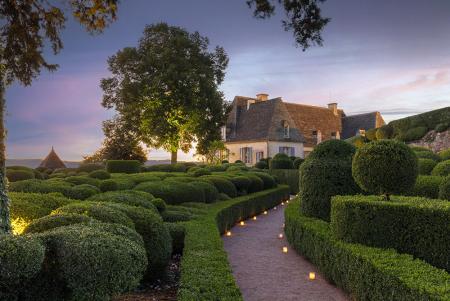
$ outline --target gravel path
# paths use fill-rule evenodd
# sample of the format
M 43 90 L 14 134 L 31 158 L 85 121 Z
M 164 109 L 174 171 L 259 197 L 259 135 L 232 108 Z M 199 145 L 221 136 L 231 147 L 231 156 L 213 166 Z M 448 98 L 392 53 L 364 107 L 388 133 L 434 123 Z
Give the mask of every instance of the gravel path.
M 244 226 L 238 225 L 231 229 L 232 236 L 223 236 L 224 247 L 228 254 L 228 258 L 232 268 L 233 274 L 242 293 L 245 301 L 263 301 L 292 300 L 311 301 L 350 300 L 343 291 L 326 281 L 317 271 L 315 267 L 291 248 L 284 237 L 283 225 L 284 221 L 284 206 L 279 205 L 276 210 L 270 210 L 267 215 L 258 215 L 257 220 L 247 219 Z M 316 280 L 309 280 L 309 272 L 316 272 Z M 287 253 L 281 252 L 285 245 L 288 249 Z M 283 239 L 277 236 L 283 232 Z

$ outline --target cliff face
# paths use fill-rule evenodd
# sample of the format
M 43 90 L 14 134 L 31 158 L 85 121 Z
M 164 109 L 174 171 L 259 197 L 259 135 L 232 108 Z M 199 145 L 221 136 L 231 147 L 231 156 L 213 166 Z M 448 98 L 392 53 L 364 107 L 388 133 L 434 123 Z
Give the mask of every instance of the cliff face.
M 413 145 L 426 147 L 430 149 L 434 152 L 438 152 L 450 148 L 450 130 L 445 131 L 440 133 L 433 130 L 429 132 L 421 139 L 416 141 L 413 141 L 409 144 Z

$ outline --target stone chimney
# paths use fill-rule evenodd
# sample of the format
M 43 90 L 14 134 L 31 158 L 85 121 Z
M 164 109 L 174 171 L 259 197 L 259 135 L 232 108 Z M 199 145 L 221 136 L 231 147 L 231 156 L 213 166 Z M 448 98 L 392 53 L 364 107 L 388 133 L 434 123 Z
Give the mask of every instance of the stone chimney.
M 337 116 L 338 114 L 338 112 L 337 103 L 329 103 L 328 105 L 328 109 L 330 109 L 333 113 L 333 114 Z
M 267 101 L 269 96 L 268 94 L 264 93 L 260 93 L 256 95 L 256 99 L 259 101 Z

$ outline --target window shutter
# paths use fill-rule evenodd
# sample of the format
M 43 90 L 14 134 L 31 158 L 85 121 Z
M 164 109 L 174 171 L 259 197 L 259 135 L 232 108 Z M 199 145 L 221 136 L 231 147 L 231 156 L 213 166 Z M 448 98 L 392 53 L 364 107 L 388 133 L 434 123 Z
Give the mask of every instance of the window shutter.
M 282 153 L 283 151 L 283 147 L 279 147 L 279 152 L 277 153 Z
M 253 162 L 253 152 L 251 147 L 247 148 L 249 149 L 249 163 L 252 164 Z
M 240 159 L 242 162 L 244 157 L 243 154 L 243 148 L 240 148 Z
M 291 146 L 290 151 L 291 156 L 295 156 L 295 149 L 296 148 L 292 147 Z

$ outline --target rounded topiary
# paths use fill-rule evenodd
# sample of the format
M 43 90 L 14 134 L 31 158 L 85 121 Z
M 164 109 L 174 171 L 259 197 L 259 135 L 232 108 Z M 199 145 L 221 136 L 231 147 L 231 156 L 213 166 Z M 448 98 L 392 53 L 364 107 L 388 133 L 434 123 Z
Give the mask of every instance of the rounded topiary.
M 400 194 L 408 191 L 413 188 L 418 174 L 418 159 L 412 150 L 404 143 L 393 140 L 381 140 L 372 142 L 358 149 L 353 159 L 352 172 L 354 179 L 363 190 L 376 194 L 384 194 L 388 199 L 390 194 Z
M 366 131 L 365 132 L 365 136 L 368 140 L 373 141 L 377 140 L 376 135 L 377 130 L 379 129 L 376 128 L 372 128 L 374 129 L 370 129 Z
M 450 160 L 450 147 L 449 149 L 443 150 L 438 153 L 438 154 L 441 159 L 441 160 L 445 161 L 446 160 Z
M 129 190 L 123 190 L 121 191 L 113 191 L 102 193 L 97 194 L 90 197 L 87 201 L 100 202 L 110 202 L 124 204 L 134 206 L 141 207 L 152 210 L 157 213 L 156 207 L 152 203 L 154 196 L 148 193 L 143 191 Z
M 31 280 L 40 272 L 44 260 L 45 252 L 45 247 L 39 239 L 29 236 L 16 236 L 4 235 L 0 237 L 0 297 L 3 300 L 15 300 L 19 299 L 19 294 L 29 285 Z
M 393 133 L 393 129 L 392 126 L 388 125 L 384 125 L 377 129 L 375 136 L 376 135 L 377 140 L 389 139 L 392 138 Z
M 289 156 L 283 153 L 279 153 L 274 156 L 274 157 L 270 162 L 269 164 L 271 169 L 293 169 L 293 163 Z
M 433 176 L 421 175 L 417 177 L 416 182 L 411 192 L 407 193 L 410 194 L 408 195 L 425 197 L 429 198 L 434 199 L 438 198 L 439 194 L 439 188 L 443 178 L 438 176 Z
M 431 173 L 432 175 L 437 176 L 446 176 L 450 175 L 450 160 L 446 160 L 446 161 L 439 162 L 433 169 Z
M 275 180 L 274 177 L 266 173 L 262 172 L 255 172 L 251 174 L 253 174 L 257 176 L 262 180 L 263 180 L 264 185 L 264 189 L 268 189 L 276 187 L 277 185 Z
M 301 209 L 303 214 L 329 221 L 330 219 L 331 197 L 337 195 L 348 195 L 355 194 L 361 191 L 354 181 L 352 177 L 351 163 L 345 160 L 327 159 L 308 159 L 300 166 L 300 178 L 299 183 L 300 189 Z
M 97 170 L 90 172 L 88 176 L 92 178 L 100 179 L 101 180 L 105 180 L 111 178 L 111 175 L 105 170 Z
M 421 146 L 413 145 L 409 145 L 410 148 L 415 152 L 431 152 L 432 154 L 432 150 L 428 148 Z
M 102 170 L 105 168 L 104 165 L 96 163 L 82 163 L 82 165 L 81 163 L 77 169 L 76 167 L 76 171 L 79 172 L 85 172 L 89 173 L 96 170 Z
M 241 160 L 237 160 L 233 163 L 238 163 L 243 164 L 243 161 Z
M 165 211 L 167 206 L 164 200 L 160 198 L 156 198 L 151 201 L 153 205 L 157 208 L 158 212 L 161 213 Z
M 253 174 L 250 173 L 245 176 L 251 180 L 250 184 L 248 188 L 248 193 L 252 193 L 256 192 L 261 191 L 264 189 L 264 181 L 259 177 Z
M 100 183 L 99 187 L 102 192 L 114 191 L 118 190 L 119 186 L 116 180 L 110 179 L 106 180 L 105 180 Z
M 436 125 L 435 130 L 437 132 L 442 132 L 446 131 L 449 127 L 449 124 L 447 123 L 440 123 Z
M 222 159 L 221 164 L 226 164 L 230 162 L 227 160 L 223 160 Z
M 427 159 L 431 159 L 437 162 L 439 162 L 441 160 L 439 156 L 436 154 L 430 151 L 415 151 L 416 156 L 419 158 Z
M 189 170 L 189 175 L 192 175 L 194 177 L 198 177 L 206 175 L 210 175 L 211 173 L 210 171 L 205 168 L 197 168 L 193 170 Z
M 144 274 L 147 264 L 147 259 L 145 249 L 131 240 L 124 237 L 90 227 L 79 225 L 60 227 L 39 235 L 45 243 L 49 254 L 53 254 L 50 263 L 46 265 L 41 278 L 42 282 L 55 284 L 52 290 L 60 289 L 60 295 L 55 299 L 60 300 L 108 300 L 113 296 L 132 290 L 138 286 Z M 62 283 L 54 283 L 59 281 Z
M 117 223 L 134 229 L 134 224 L 132 220 L 125 214 L 118 210 L 110 207 L 107 203 L 97 202 L 79 202 L 64 206 L 52 211 L 51 215 L 62 214 L 79 214 L 87 216 L 103 222 L 110 223 Z
M 212 203 L 217 200 L 218 194 L 219 193 L 216 187 L 213 185 L 209 183 L 202 181 L 193 181 L 195 182 L 191 182 L 191 186 L 197 187 L 203 190 L 203 191 L 205 198 L 205 202 L 208 203 Z
M 185 202 L 205 202 L 205 196 L 202 190 L 197 188 L 193 186 L 188 183 L 177 182 L 171 181 L 160 181 L 158 182 L 144 182 L 137 185 L 133 190 L 137 190 L 147 192 L 153 195 L 154 197 L 161 198 L 169 204 L 179 204 Z
M 309 154 L 308 159 L 331 159 L 344 160 L 351 161 L 356 151 L 355 146 L 347 142 L 340 140 L 332 139 L 334 140 L 328 140 L 321 143 L 316 146 L 313 151 Z
M 231 177 L 230 180 L 236 187 L 238 191 L 247 191 L 251 183 L 251 181 L 248 177 L 244 176 L 238 176 L 234 177 Z
M 14 182 L 26 180 L 33 179 L 35 178 L 35 174 L 33 171 L 29 170 L 19 170 L 7 169 L 6 172 L 6 176 L 9 182 Z
M 296 158 L 293 163 L 293 168 L 295 169 L 299 169 L 299 168 L 304 161 L 304 159 L 302 158 Z
M 231 165 L 233 166 L 229 166 L 226 170 L 228 172 L 237 172 L 249 170 L 248 169 L 245 165 Z
M 448 176 L 442 181 L 439 187 L 439 198 L 442 199 L 450 201 L 450 176 Z
M 84 200 L 96 194 L 100 193 L 100 189 L 94 186 L 87 184 L 81 184 L 83 185 L 78 185 L 71 188 L 69 191 L 67 196 L 73 199 Z
M 214 185 L 219 192 L 219 193 L 223 193 L 227 195 L 231 198 L 233 198 L 237 196 L 237 190 L 235 185 L 228 179 L 224 177 L 211 175 L 213 176 L 204 176 L 200 177 L 200 179 L 208 182 Z
M 87 176 L 72 176 L 65 178 L 64 181 L 72 184 L 77 185 L 87 184 L 98 187 L 100 183 L 101 182 L 97 179 L 92 178 Z
M 141 164 L 139 161 L 135 160 L 108 160 L 106 164 L 106 170 L 110 173 L 125 173 L 129 174 L 134 173 L 139 173 L 141 169 Z
M 76 224 L 90 224 L 95 220 L 85 215 L 77 214 L 56 214 L 54 215 L 48 215 L 33 221 L 26 227 L 23 233 L 25 234 L 30 233 L 40 233 L 48 231 L 59 227 L 71 225 Z
M 165 224 L 168 229 L 170 234 L 172 238 L 172 245 L 173 253 L 177 254 L 181 254 L 183 250 L 184 246 L 185 230 L 185 226 L 179 223 L 171 223 L 167 222 Z
M 422 175 L 430 175 L 431 173 L 431 172 L 437 163 L 437 162 L 431 159 L 429 159 L 419 158 L 418 161 L 419 174 Z
M 266 161 L 260 161 L 256 163 L 254 167 L 260 169 L 268 169 L 268 165 Z

